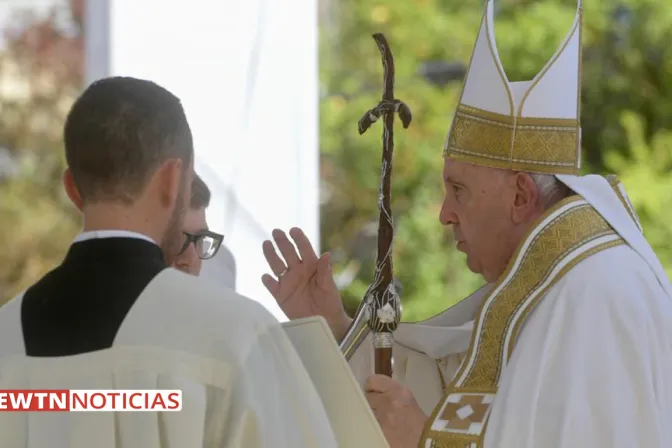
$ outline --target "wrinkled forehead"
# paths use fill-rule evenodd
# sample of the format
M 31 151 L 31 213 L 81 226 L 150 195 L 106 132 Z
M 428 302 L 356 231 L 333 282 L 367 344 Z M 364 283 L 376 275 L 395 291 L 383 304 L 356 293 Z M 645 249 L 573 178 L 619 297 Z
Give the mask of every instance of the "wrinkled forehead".
M 445 157 L 444 161 L 443 176 L 444 182 L 451 182 L 465 184 L 485 184 L 502 180 L 505 177 L 513 173 L 512 171 L 484 166 L 477 165 L 470 163 Z
M 464 183 L 470 180 L 477 180 L 481 173 L 480 167 L 469 163 L 449 158 L 445 158 L 444 161 L 443 175 L 444 181 L 453 182 Z
M 463 176 L 467 173 L 464 172 L 470 169 L 470 164 L 445 157 L 444 162 L 443 172 L 444 178 L 459 177 Z

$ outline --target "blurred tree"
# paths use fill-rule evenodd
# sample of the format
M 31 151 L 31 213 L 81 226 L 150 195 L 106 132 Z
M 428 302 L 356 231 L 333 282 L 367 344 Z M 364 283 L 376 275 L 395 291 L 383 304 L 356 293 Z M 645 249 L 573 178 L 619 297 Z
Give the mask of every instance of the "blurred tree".
M 77 0 L 69 3 L 58 4 L 45 16 L 37 16 L 29 10 L 16 10 L 9 24 L 5 26 L 5 46 L 0 56 L 0 108 L 3 118 L 0 122 L 0 152 L 6 156 L 0 158 L 0 191 L 0 252 L 2 256 L 0 267 L 0 303 L 9 299 L 40 277 L 58 263 L 77 231 L 80 218 L 63 193 L 61 178 L 65 165 L 62 147 L 62 126 L 69 107 L 82 85 L 83 63 L 83 46 L 81 29 L 83 1 Z
M 669 243 L 672 239 L 672 161 L 672 131 L 668 129 L 658 129 L 651 138 L 647 137 L 646 122 L 641 116 L 631 111 L 623 111 L 620 122 L 625 133 L 628 146 L 628 153 L 624 155 L 620 150 L 610 150 L 606 152 L 605 162 L 610 171 L 619 173 L 619 178 L 627 187 L 628 195 L 637 212 L 644 229 L 645 235 L 665 268 L 668 276 L 672 277 L 672 248 Z
M 411 128 L 395 133 L 395 156 L 392 180 L 396 233 L 394 258 L 396 274 L 403 286 L 404 320 L 422 319 L 443 310 L 475 289 L 482 282 L 467 270 L 463 256 L 454 250 L 450 232 L 440 226 L 438 215 L 442 198 L 441 153 L 462 83 L 450 83 L 438 88 L 417 74 L 425 61 L 469 61 L 485 1 L 431 0 L 343 0 L 339 1 L 337 27 L 322 38 L 321 73 L 324 92 L 321 108 L 321 144 L 324 199 L 322 207 L 322 247 L 344 249 L 334 252 L 335 267 L 343 273 L 344 296 L 351 311 L 357 305 L 373 275 L 376 209 L 381 153 L 380 137 L 375 131 L 359 137 L 356 130 L 358 117 L 379 100 L 382 71 L 371 33 L 385 32 L 394 53 L 397 67 L 397 96 L 409 104 L 415 116 Z M 666 0 L 584 1 L 583 103 L 582 108 L 584 171 L 620 174 L 640 215 L 646 233 L 663 262 L 672 275 L 672 249 L 665 245 L 672 235 L 671 195 L 672 133 L 667 130 L 672 122 L 672 46 L 672 15 Z M 576 0 L 497 0 L 495 31 L 500 57 L 511 81 L 533 79 L 560 45 L 570 27 L 576 11 Z
M 321 44 L 321 74 L 323 89 L 321 111 L 322 193 L 322 247 L 335 248 L 334 259 L 349 309 L 355 308 L 373 275 L 381 149 L 379 128 L 360 137 L 355 129 L 360 115 L 379 101 L 382 73 L 378 51 L 370 34 L 383 31 L 391 43 L 397 66 L 397 95 L 410 105 L 415 119 L 409 130 L 397 129 L 393 179 L 393 206 L 396 220 L 395 269 L 401 284 L 406 320 L 420 319 L 442 310 L 478 287 L 482 281 L 466 269 L 463 256 L 453 249 L 451 233 L 437 222 L 441 199 L 441 151 L 459 93 L 460 82 L 435 85 L 419 75 L 425 62 L 468 62 L 484 1 L 432 0 L 339 0 L 332 10 L 336 15 L 333 27 L 323 29 Z M 59 262 L 78 227 L 79 216 L 62 193 L 60 178 L 64 165 L 60 130 L 67 110 L 82 85 L 83 58 L 82 29 L 83 0 L 73 0 L 55 8 L 45 17 L 18 10 L 6 32 L 5 46 L 0 52 L 0 239 L 0 301 L 7 300 Z M 667 243 L 672 235 L 671 175 L 672 161 L 672 46 L 672 13 L 666 0 L 590 0 L 585 3 L 582 117 L 585 171 L 618 173 L 624 182 L 643 223 L 645 232 L 668 271 L 672 275 L 672 250 Z M 538 72 L 560 44 L 573 19 L 576 3 L 570 0 L 497 0 L 496 39 L 505 70 L 511 80 L 530 79 Z

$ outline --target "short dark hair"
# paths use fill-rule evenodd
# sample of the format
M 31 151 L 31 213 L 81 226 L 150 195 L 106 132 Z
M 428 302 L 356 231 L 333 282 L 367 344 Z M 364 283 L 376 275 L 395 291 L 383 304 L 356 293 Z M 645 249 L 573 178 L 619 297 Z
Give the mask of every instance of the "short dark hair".
M 164 88 L 150 81 L 126 77 L 110 77 L 93 82 L 75 102 L 68 114 L 64 128 L 64 138 L 66 159 L 75 183 L 84 202 L 95 202 L 103 200 L 120 201 L 131 204 L 144 189 L 157 168 L 167 160 L 175 158 L 182 159 L 185 171 L 193 159 L 193 141 L 191 131 L 179 98 Z
M 211 193 L 209 189 L 205 183 L 199 175 L 195 175 L 192 185 L 192 192 L 190 204 L 190 209 L 196 209 L 207 208 L 209 205 L 211 197 Z

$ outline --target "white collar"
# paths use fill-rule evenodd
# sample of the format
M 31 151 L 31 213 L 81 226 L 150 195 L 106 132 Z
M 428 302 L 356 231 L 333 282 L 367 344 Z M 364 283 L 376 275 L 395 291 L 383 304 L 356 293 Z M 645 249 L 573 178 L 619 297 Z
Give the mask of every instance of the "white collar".
M 98 230 L 94 231 L 81 232 L 74 240 L 74 243 L 95 239 L 112 238 L 132 238 L 141 239 L 156 244 L 156 242 L 151 238 L 140 233 L 124 230 Z

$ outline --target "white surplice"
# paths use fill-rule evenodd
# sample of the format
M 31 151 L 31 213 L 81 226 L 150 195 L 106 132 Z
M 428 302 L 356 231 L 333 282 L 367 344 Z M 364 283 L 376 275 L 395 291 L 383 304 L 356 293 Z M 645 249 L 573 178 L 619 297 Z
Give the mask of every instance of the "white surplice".
M 101 412 L 55 413 L 0 413 L 0 445 L 4 448 L 147 448 L 226 447 L 254 448 L 269 447 L 336 447 L 335 438 L 322 403 L 299 358 L 278 322 L 260 305 L 227 289 L 217 288 L 173 269 L 166 269 L 153 280 L 138 299 L 124 321 L 111 348 L 87 354 L 54 358 L 26 358 L 21 326 L 21 296 L 0 309 L 0 389 L 183 389 L 183 411 L 171 413 L 138 412 L 116 413 Z

